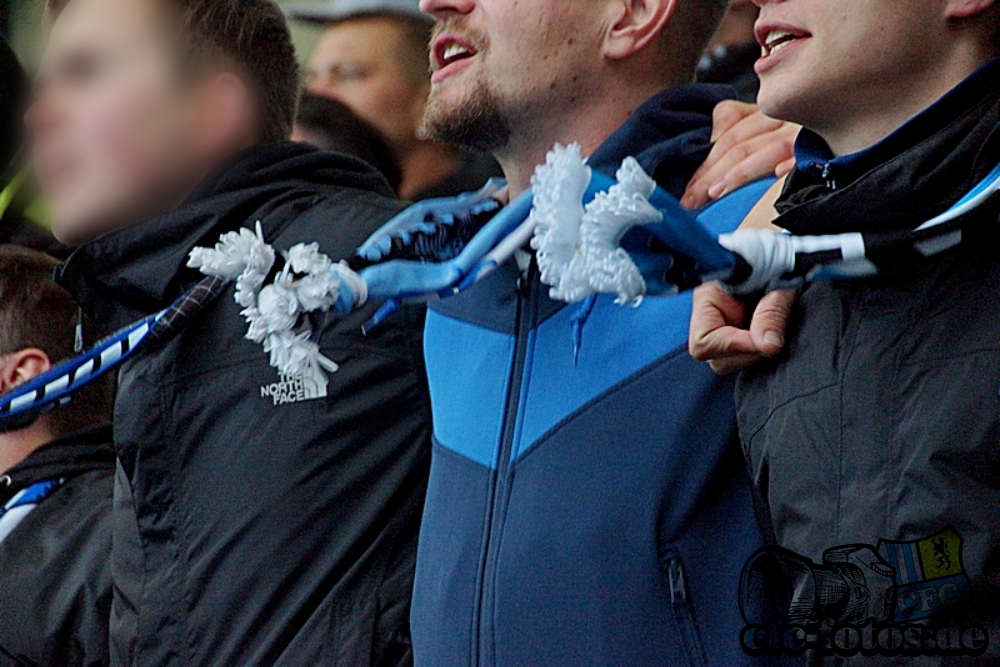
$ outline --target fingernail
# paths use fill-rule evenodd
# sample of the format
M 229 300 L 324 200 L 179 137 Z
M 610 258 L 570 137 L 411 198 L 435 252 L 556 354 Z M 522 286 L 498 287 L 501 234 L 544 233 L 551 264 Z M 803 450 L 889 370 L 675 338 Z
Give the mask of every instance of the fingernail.
M 708 195 L 713 199 L 718 199 L 725 191 L 725 187 L 726 187 L 724 183 L 718 183 L 708 188 Z
M 784 347 L 784 337 L 776 331 L 769 331 L 764 334 L 763 340 L 766 344 L 780 348 Z

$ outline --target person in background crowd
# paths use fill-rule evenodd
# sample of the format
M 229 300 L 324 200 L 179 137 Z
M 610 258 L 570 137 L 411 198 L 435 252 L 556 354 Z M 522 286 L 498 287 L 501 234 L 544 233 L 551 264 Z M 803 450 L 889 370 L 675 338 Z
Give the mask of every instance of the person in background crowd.
M 754 34 L 754 26 L 759 10 L 751 0 L 732 0 L 728 11 L 711 44 L 699 64 L 697 74 L 698 81 L 705 83 L 722 83 L 730 85 L 738 90 L 739 100 L 748 103 L 756 102 L 760 81 L 753 67 L 760 56 L 760 47 L 757 43 Z
M 15 55 L 4 39 L 0 38 L 0 91 L 4 92 L 0 100 L 0 243 L 10 243 L 47 251 L 61 257 L 66 256 L 66 248 L 56 243 L 45 227 L 47 216 L 40 203 L 25 160 L 24 133 L 22 117 L 28 102 L 30 84 Z
M 114 459 L 110 430 L 112 390 L 109 381 L 101 381 L 77 395 L 70 405 L 44 416 L 28 426 L 0 433 L 0 665 L 7 667 L 94 667 L 109 664 L 108 627 L 112 595 L 111 568 Z M 57 260 L 24 248 L 4 244 L 0 248 L 0 394 L 29 381 L 74 354 L 79 312 L 72 298 L 52 280 Z
M 239 299 L 258 306 L 254 316 L 235 301 L 234 284 L 208 280 L 187 264 L 194 248 L 212 248 L 223 234 L 243 230 L 248 249 L 234 259 L 257 267 L 266 243 L 278 253 L 308 241 L 335 263 L 402 208 L 381 175 L 360 160 L 289 142 L 299 96 L 299 67 L 285 19 L 275 3 L 264 0 L 52 0 L 49 4 L 49 33 L 27 121 L 33 142 L 33 162 L 52 212 L 56 237 L 79 246 L 57 278 L 95 320 L 114 330 L 158 312 L 187 295 L 169 321 L 174 335 L 140 350 L 121 368 L 115 415 L 116 474 L 111 663 L 116 666 L 396 666 L 410 664 L 409 616 L 416 543 L 428 472 L 430 419 L 420 333 L 422 311 L 406 311 L 399 320 L 365 337 L 360 331 L 372 308 L 345 319 L 300 313 L 311 310 L 299 302 L 289 314 L 289 292 L 277 292 L 282 310 L 255 293 L 269 277 L 240 281 Z M 268 347 L 248 339 L 247 316 L 265 328 Z M 323 258 L 300 246 L 309 267 L 323 266 Z
M 756 36 L 762 45 L 760 106 L 768 113 L 806 126 L 796 145 L 797 163 L 767 220 L 798 236 L 864 234 L 864 255 L 851 265 L 866 278 L 808 284 L 801 293 L 776 290 L 759 303 L 742 301 L 713 284 L 699 288 L 691 330 L 691 352 L 723 374 L 743 370 L 737 394 L 743 447 L 776 544 L 818 562 L 825 550 L 845 545 L 898 544 L 882 554 L 900 589 L 890 603 L 891 619 L 921 618 L 923 624 L 975 621 L 988 629 L 988 648 L 984 656 L 911 658 L 915 664 L 997 664 L 1000 652 L 1000 465 L 998 400 L 1000 307 L 1000 205 L 996 196 L 935 231 L 918 243 L 911 233 L 962 199 L 1000 165 L 1000 5 L 994 1 L 754 0 L 762 8 Z M 937 567 L 967 580 L 941 596 L 915 584 L 939 578 Z M 935 556 L 915 570 L 909 546 L 934 538 Z M 890 658 L 856 659 L 839 663 L 900 664 Z
M 310 58 L 306 80 L 307 91 L 312 94 L 338 100 L 381 131 L 391 142 L 402 170 L 402 181 L 398 191 L 401 198 L 414 201 L 455 195 L 478 188 L 490 177 L 499 174 L 496 164 L 487 156 L 464 151 L 429 140 L 421 128 L 430 84 L 426 62 L 432 21 L 418 10 L 418 0 L 333 0 L 327 2 L 289 6 L 286 10 L 291 17 L 325 25 L 326 30 Z
M 362 120 L 345 105 L 332 99 L 305 94 L 300 101 L 298 113 L 291 140 L 312 144 L 326 151 L 337 152 L 357 157 L 369 163 L 382 173 L 394 191 L 399 189 L 401 181 L 401 172 L 392 148 L 380 132 L 370 124 Z
M 639 309 L 620 308 L 610 296 L 573 308 L 551 298 L 539 279 L 538 258 L 523 252 L 460 295 L 432 303 L 424 338 L 434 414 L 435 448 L 419 553 L 413 612 L 415 662 L 428 667 L 517 666 L 756 664 L 740 649 L 737 583 L 744 560 L 761 542 L 737 441 L 732 387 L 685 355 L 689 298 L 647 299 Z M 665 191 L 678 198 L 711 151 L 712 111 L 732 90 L 690 84 L 699 58 L 728 5 L 725 1 L 685 0 L 533 0 L 424 0 L 420 7 L 438 20 L 431 51 L 433 85 L 424 120 L 434 140 L 492 152 L 504 169 L 512 201 L 531 188 L 531 178 L 555 144 L 577 142 L 590 167 L 613 177 L 625 158 L 633 155 Z M 768 182 L 751 187 L 745 201 L 731 205 L 745 214 Z

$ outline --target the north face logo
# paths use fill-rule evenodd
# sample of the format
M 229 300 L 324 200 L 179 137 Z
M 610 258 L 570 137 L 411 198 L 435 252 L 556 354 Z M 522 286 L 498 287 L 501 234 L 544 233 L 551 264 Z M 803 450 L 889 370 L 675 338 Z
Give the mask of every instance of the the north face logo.
M 308 378 L 301 376 L 289 376 L 281 374 L 278 382 L 263 386 L 260 389 L 262 398 L 270 398 L 275 406 L 296 403 L 324 398 L 328 395 L 327 379 L 318 373 L 316 377 Z

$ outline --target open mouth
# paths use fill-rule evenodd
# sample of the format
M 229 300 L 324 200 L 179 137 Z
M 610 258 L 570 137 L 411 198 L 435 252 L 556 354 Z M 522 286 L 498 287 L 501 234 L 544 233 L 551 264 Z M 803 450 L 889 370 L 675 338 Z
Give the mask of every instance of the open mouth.
M 756 29 L 757 42 L 761 45 L 764 57 L 774 56 L 791 45 L 811 37 L 808 32 L 789 26 L 759 24 Z
M 801 38 L 786 31 L 776 30 L 770 33 L 764 46 L 766 55 L 773 55 L 796 40 Z
M 443 36 L 436 41 L 433 49 L 435 65 L 437 70 L 442 70 L 462 61 L 473 58 L 478 52 L 473 46 L 466 41 L 454 36 Z

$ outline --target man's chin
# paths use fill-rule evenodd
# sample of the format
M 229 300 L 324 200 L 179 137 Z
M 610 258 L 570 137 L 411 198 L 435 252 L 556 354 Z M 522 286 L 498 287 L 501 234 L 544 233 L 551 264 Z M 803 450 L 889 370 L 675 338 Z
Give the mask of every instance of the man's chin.
M 98 237 L 94 235 L 82 234 L 72 231 L 63 230 L 53 226 L 51 231 L 54 237 L 59 243 L 72 247 L 79 247 L 85 245 Z
M 470 106 L 474 93 L 465 92 L 456 90 L 452 87 L 440 87 L 434 86 L 429 95 L 424 115 L 424 125 L 429 129 L 449 125 L 454 117 L 462 113 L 464 109 Z
M 84 245 L 114 230 L 117 226 L 98 223 L 92 218 L 82 219 L 78 217 L 62 217 L 56 214 L 51 225 L 51 231 L 56 240 L 68 246 L 77 247 Z
M 477 89 L 461 95 L 452 90 L 438 90 L 431 93 L 425 115 L 424 124 L 430 138 L 438 142 L 482 152 L 492 152 L 503 148 L 510 142 L 511 130 L 494 93 L 486 86 L 481 86 Z
M 780 85 L 775 82 L 770 85 L 762 85 L 759 93 L 757 102 L 761 112 L 772 118 L 795 123 L 802 124 L 802 107 L 807 106 L 804 101 L 809 97 L 804 90 L 802 95 L 794 92 L 795 89 L 785 85 Z

